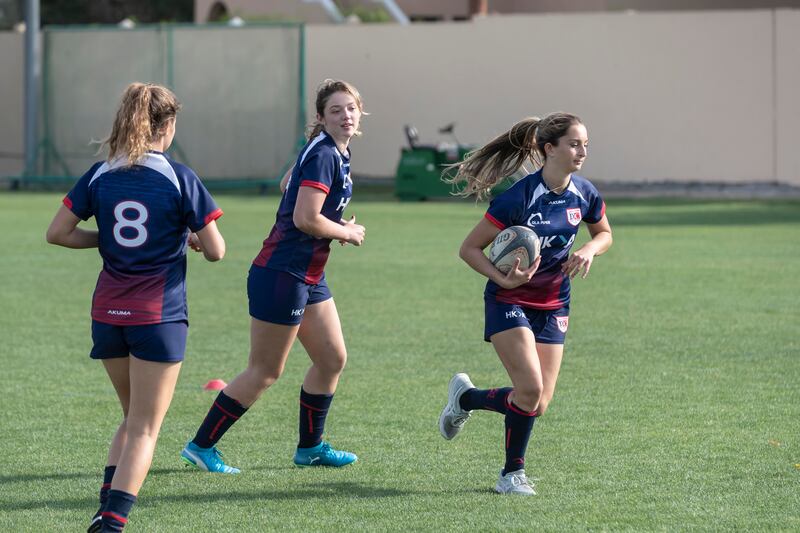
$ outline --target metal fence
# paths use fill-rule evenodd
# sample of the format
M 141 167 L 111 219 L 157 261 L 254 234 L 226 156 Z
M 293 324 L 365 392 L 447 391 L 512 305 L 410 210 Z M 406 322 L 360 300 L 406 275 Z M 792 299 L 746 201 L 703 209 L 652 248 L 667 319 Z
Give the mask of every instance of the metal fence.
M 36 175 L 25 179 L 45 182 L 64 181 L 79 176 L 95 161 L 103 157 L 96 155 L 97 145 L 90 142 L 108 136 L 123 89 L 133 81 L 158 83 L 172 88 L 184 106 L 177 120 L 177 133 L 169 155 L 193 168 L 205 181 L 227 186 L 246 185 L 278 179 L 292 159 L 302 138 L 305 118 L 304 99 L 304 27 L 298 24 L 267 24 L 235 28 L 224 26 L 164 25 L 120 29 L 115 27 L 49 28 L 44 30 L 41 140 L 38 150 Z

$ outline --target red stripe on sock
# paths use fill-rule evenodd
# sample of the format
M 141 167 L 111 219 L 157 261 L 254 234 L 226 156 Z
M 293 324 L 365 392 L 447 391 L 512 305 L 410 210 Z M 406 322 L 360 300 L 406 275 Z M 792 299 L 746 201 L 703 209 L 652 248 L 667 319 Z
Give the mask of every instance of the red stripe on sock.
M 236 420 L 238 420 L 239 417 L 234 415 L 223 408 L 222 408 L 215 400 L 214 405 L 224 413 L 229 416 L 235 419 Z
M 506 404 L 507 408 L 514 412 L 514 413 L 529 417 L 536 416 L 536 411 L 528 412 L 524 411 L 517 406 L 511 401 L 510 402 L 507 395 L 506 400 Z
M 506 449 L 508 449 L 510 441 L 511 435 L 511 431 L 510 427 L 507 431 L 506 442 Z
M 112 512 L 107 511 L 101 513 L 101 516 L 105 518 L 105 517 L 112 518 L 122 523 L 122 524 L 126 524 L 127 522 L 127 518 L 120 515 Z
M 325 410 L 323 409 L 317 408 L 307 404 L 301 400 L 300 401 L 301 406 L 314 411 L 321 412 Z
M 213 439 L 221 425 L 226 421 L 227 417 L 222 417 L 218 423 L 216 425 L 211 432 L 209 436 L 209 439 Z

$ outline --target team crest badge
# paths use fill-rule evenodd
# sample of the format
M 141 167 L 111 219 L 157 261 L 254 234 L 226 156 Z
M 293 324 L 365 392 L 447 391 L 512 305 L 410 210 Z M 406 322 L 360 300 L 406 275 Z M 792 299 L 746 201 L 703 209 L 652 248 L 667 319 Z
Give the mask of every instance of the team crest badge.
M 558 328 L 562 333 L 566 333 L 568 328 L 568 324 L 569 318 L 568 316 L 557 316 L 555 317 L 556 319 Z
M 580 222 L 582 218 L 580 208 L 573 208 L 571 209 L 566 209 L 567 219 L 570 224 L 576 227 Z

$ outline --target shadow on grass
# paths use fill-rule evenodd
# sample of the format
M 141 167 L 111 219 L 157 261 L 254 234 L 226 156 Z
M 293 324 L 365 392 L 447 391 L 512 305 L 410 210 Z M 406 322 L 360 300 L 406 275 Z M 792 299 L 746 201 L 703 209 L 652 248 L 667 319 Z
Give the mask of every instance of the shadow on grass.
M 754 225 L 800 223 L 800 201 L 766 201 L 762 200 L 712 201 L 698 201 L 675 199 L 645 199 L 641 200 L 610 200 L 607 212 L 612 226 L 632 225 L 651 226 L 680 225 L 706 225 L 710 226 L 723 225 Z
M 57 472 L 59 473 L 37 474 L 26 474 L 0 475 L 0 486 L 9 483 L 43 481 L 72 480 L 86 478 L 96 478 L 102 482 L 102 473 L 78 472 L 67 473 L 65 472 Z
M 301 486 L 295 489 L 283 491 L 277 490 L 267 490 L 250 492 L 240 491 L 228 491 L 211 494 L 190 493 L 161 496 L 145 496 L 136 504 L 145 507 L 156 506 L 169 503 L 204 503 L 261 501 L 265 500 L 274 501 L 322 500 L 332 497 L 342 497 L 368 499 L 393 498 L 419 493 L 415 491 L 409 491 L 354 482 L 321 482 Z M 12 502 L 0 500 L 0 508 L 9 511 L 37 510 L 44 508 L 59 510 L 70 510 L 85 509 L 90 515 L 97 505 L 97 496 L 88 494 L 86 498 L 42 499 Z

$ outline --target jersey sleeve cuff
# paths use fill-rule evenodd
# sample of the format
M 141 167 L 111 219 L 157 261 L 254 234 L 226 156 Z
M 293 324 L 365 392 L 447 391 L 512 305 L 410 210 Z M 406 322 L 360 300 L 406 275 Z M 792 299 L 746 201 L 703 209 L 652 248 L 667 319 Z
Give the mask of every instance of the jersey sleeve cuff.
M 303 186 L 316 188 L 322 190 L 327 194 L 331 189 L 323 183 L 310 180 L 303 180 L 300 184 L 301 188 Z
M 218 208 L 217 209 L 208 214 L 204 219 L 204 225 L 208 224 L 212 221 L 214 221 L 221 217 L 223 213 L 222 209 Z
M 489 213 L 487 213 L 489 212 L 485 213 L 485 218 L 490 222 L 501 230 L 505 229 L 506 228 L 505 224 L 504 224 L 498 220 Z

